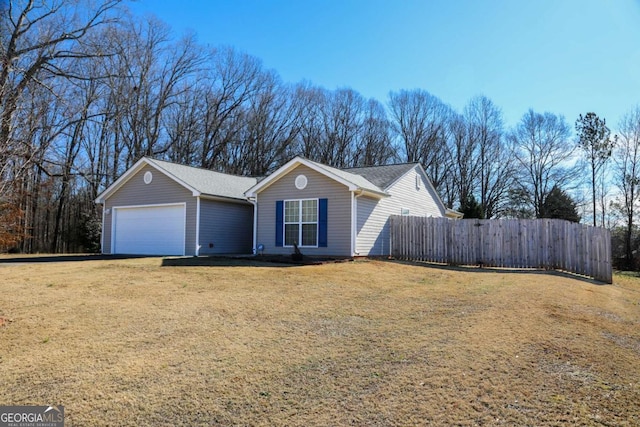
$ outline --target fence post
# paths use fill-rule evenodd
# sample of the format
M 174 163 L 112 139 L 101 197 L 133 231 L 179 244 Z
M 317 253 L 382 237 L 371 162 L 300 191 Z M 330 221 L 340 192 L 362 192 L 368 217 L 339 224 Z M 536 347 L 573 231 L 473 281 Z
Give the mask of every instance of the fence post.
M 612 283 L 611 238 L 609 230 L 555 219 L 529 220 L 449 220 L 445 218 L 433 218 L 392 215 L 390 219 L 390 252 L 392 256 L 402 259 L 465 265 L 481 265 L 511 268 L 534 268 L 557 269 L 588 276 L 608 283 Z

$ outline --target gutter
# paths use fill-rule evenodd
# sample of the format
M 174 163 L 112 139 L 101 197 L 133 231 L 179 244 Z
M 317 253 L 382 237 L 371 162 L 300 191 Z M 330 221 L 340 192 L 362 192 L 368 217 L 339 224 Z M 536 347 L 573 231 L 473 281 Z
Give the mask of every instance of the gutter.
M 464 216 L 464 214 L 455 210 L 446 208 L 445 211 L 445 217 L 448 218 L 456 220 L 458 219 L 462 219 Z

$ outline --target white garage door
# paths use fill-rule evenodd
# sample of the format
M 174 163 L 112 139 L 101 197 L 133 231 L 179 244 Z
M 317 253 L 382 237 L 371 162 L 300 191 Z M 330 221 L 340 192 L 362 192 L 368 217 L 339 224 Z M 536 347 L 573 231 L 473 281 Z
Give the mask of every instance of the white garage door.
M 184 255 L 185 239 L 185 205 L 156 206 L 127 208 L 114 208 L 114 218 L 113 253 L 120 254 L 165 255 Z

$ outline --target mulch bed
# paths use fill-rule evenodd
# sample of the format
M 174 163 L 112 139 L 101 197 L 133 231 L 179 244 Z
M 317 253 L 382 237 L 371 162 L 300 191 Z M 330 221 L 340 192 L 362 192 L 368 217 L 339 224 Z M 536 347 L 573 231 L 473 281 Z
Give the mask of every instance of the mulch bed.
M 302 258 L 296 258 L 292 255 L 257 255 L 252 257 L 242 258 L 251 260 L 283 264 L 304 265 L 320 265 L 330 263 L 336 263 L 353 261 L 353 258 L 349 257 L 332 257 L 310 256 L 302 256 Z
M 295 258 L 291 255 L 266 255 L 228 256 L 217 256 L 184 257 L 167 257 L 162 259 L 162 266 L 246 266 L 255 265 L 294 266 L 317 265 L 353 261 L 353 258 L 347 257 L 325 257 L 303 256 L 301 259 Z

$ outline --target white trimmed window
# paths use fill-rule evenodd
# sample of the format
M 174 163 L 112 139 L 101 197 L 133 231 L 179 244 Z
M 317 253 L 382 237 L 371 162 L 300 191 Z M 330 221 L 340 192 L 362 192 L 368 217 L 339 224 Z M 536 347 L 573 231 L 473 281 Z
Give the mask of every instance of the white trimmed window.
M 303 199 L 301 200 L 288 200 L 284 201 L 284 246 L 294 246 L 294 243 L 301 247 L 318 247 L 318 199 Z

